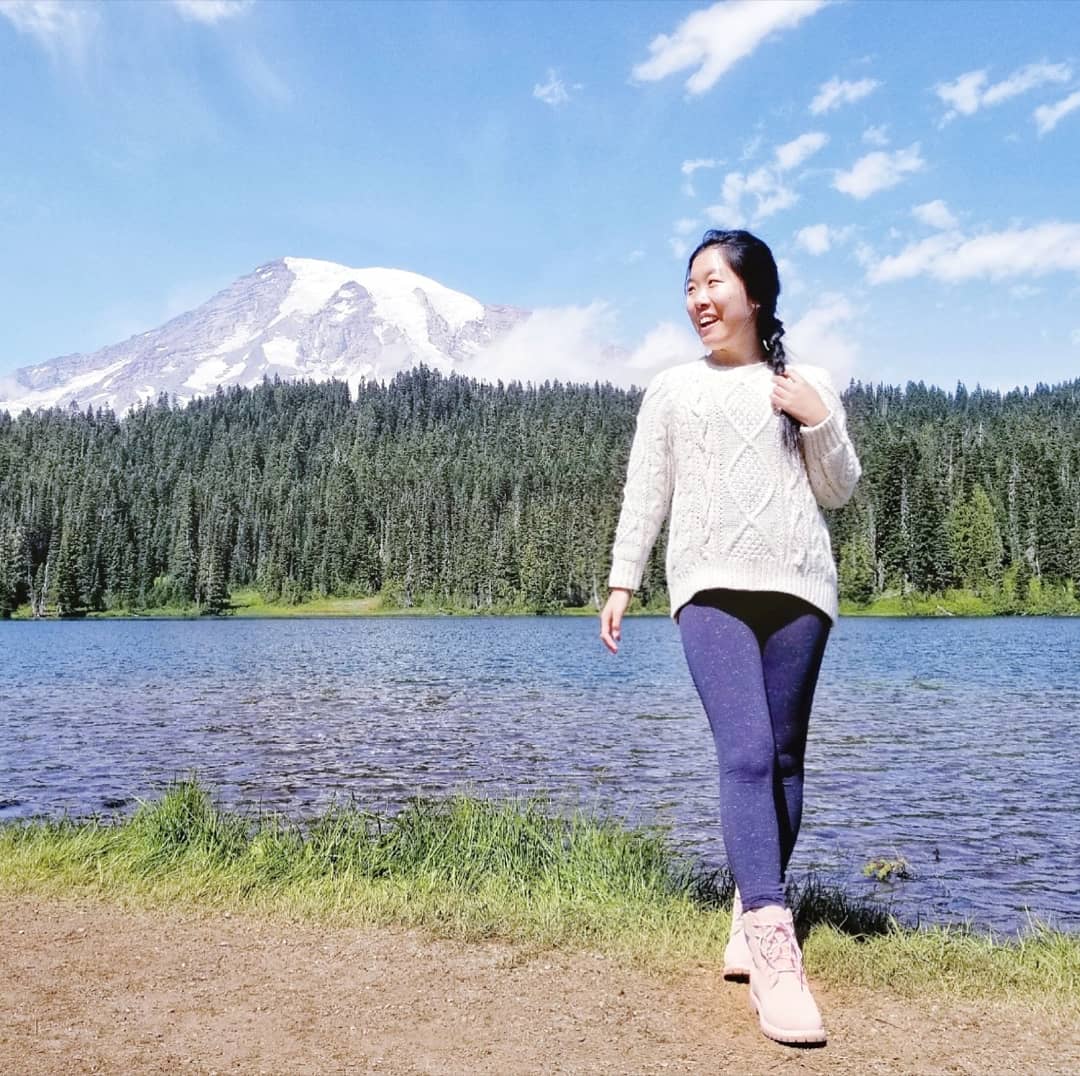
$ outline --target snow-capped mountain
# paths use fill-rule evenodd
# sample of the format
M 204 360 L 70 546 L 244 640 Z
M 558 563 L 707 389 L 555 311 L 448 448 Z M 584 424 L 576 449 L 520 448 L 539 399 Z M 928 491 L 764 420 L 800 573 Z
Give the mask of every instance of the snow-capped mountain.
M 508 307 L 486 305 L 423 276 L 402 270 L 379 268 L 357 269 L 326 261 L 288 257 L 263 266 L 237 281 L 196 309 L 175 318 L 160 327 L 89 354 L 71 355 L 18 370 L 1 384 L 0 409 L 16 414 L 26 408 L 78 405 L 111 408 L 118 414 L 164 392 L 182 402 L 213 392 L 217 386 L 251 386 L 276 375 L 284 379 L 345 380 L 354 386 L 362 379 L 384 379 L 421 362 L 446 372 L 460 367 L 529 316 L 527 312 Z

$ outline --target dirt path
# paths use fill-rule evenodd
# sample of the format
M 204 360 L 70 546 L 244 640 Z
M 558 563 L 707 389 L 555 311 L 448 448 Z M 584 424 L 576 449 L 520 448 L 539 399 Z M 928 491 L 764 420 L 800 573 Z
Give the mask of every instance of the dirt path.
M 128 910 L 110 904 L 3 898 L 0 902 L 0 1072 L 15 1074 L 148 1073 L 393 1074 L 642 1073 L 972 1073 L 1080 1073 L 1079 1030 L 1005 1005 L 946 1005 L 898 1001 L 850 991 L 818 990 L 831 1038 L 825 1050 L 792 1050 L 764 1040 L 746 1006 L 745 989 L 700 969 L 669 983 L 596 956 L 533 952 L 499 943 L 469 944 L 431 940 L 417 932 L 382 929 L 336 929 L 208 914 Z

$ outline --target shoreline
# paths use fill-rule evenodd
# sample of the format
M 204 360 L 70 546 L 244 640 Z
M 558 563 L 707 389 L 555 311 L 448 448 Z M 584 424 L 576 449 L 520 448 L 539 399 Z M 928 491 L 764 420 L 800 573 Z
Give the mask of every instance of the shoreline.
M 195 779 L 172 784 L 164 795 L 123 818 L 53 818 L 0 823 L 0 898 L 105 900 L 140 907 L 280 919 L 335 928 L 365 925 L 430 931 L 437 936 L 475 942 L 496 938 L 513 945 L 598 954 L 660 975 L 683 972 L 692 967 L 720 969 L 734 884 L 725 871 L 708 872 L 679 852 L 661 830 L 628 828 L 617 820 L 577 812 L 559 816 L 540 800 L 416 799 L 393 816 L 337 805 L 301 825 L 279 815 L 227 813 Z M 811 880 L 789 892 L 812 976 L 826 984 L 898 991 L 905 996 L 978 1001 L 1015 1000 L 1080 1016 L 1080 936 L 1037 923 L 1014 937 L 955 926 L 903 926 L 878 905 Z
M 188 620 L 367 619 L 412 617 L 437 618 L 597 618 L 600 610 L 589 607 L 574 607 L 546 610 L 504 609 L 476 609 L 421 605 L 406 607 L 384 606 L 379 598 L 356 599 L 328 598 L 288 605 L 261 602 L 231 606 L 219 614 L 202 613 L 192 609 L 153 609 L 142 611 L 111 610 L 64 617 L 53 614 L 33 616 L 27 607 L 20 607 L 8 619 L 13 622 L 104 620 L 157 621 Z M 840 619 L 998 619 L 1080 617 L 1080 603 L 1074 608 L 1047 608 L 1028 610 L 996 610 L 986 606 L 959 605 L 951 609 L 933 599 L 910 600 L 887 597 L 865 607 L 841 601 L 839 613 Z M 630 609 L 625 618 L 670 618 L 667 608 Z

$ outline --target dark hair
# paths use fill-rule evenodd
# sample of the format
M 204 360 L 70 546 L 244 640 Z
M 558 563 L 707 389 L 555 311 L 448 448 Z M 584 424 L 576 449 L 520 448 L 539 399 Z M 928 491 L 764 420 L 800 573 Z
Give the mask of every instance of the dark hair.
M 783 324 L 776 314 L 777 301 L 781 290 L 776 262 L 768 245 L 746 230 L 710 230 L 705 232 L 701 241 L 688 258 L 685 281 L 688 285 L 693 262 L 702 251 L 715 247 L 720 249 L 726 263 L 742 282 L 748 298 L 757 305 L 756 330 L 768 364 L 775 373 L 783 373 L 788 362 L 782 338 L 785 332 Z M 799 422 L 786 412 L 782 429 L 785 446 L 794 451 L 799 450 Z

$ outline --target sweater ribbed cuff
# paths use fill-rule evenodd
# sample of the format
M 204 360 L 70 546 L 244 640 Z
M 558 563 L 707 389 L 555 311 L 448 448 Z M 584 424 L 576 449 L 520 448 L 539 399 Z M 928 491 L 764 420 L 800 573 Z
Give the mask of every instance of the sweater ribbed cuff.
M 844 439 L 836 411 L 831 411 L 827 418 L 813 426 L 801 428 L 800 435 L 805 448 L 817 457 L 821 458 L 837 447 L 843 444 Z
M 617 559 L 613 561 L 608 581 L 608 587 L 624 589 L 634 591 L 638 589 L 644 570 L 644 565 L 628 560 Z

